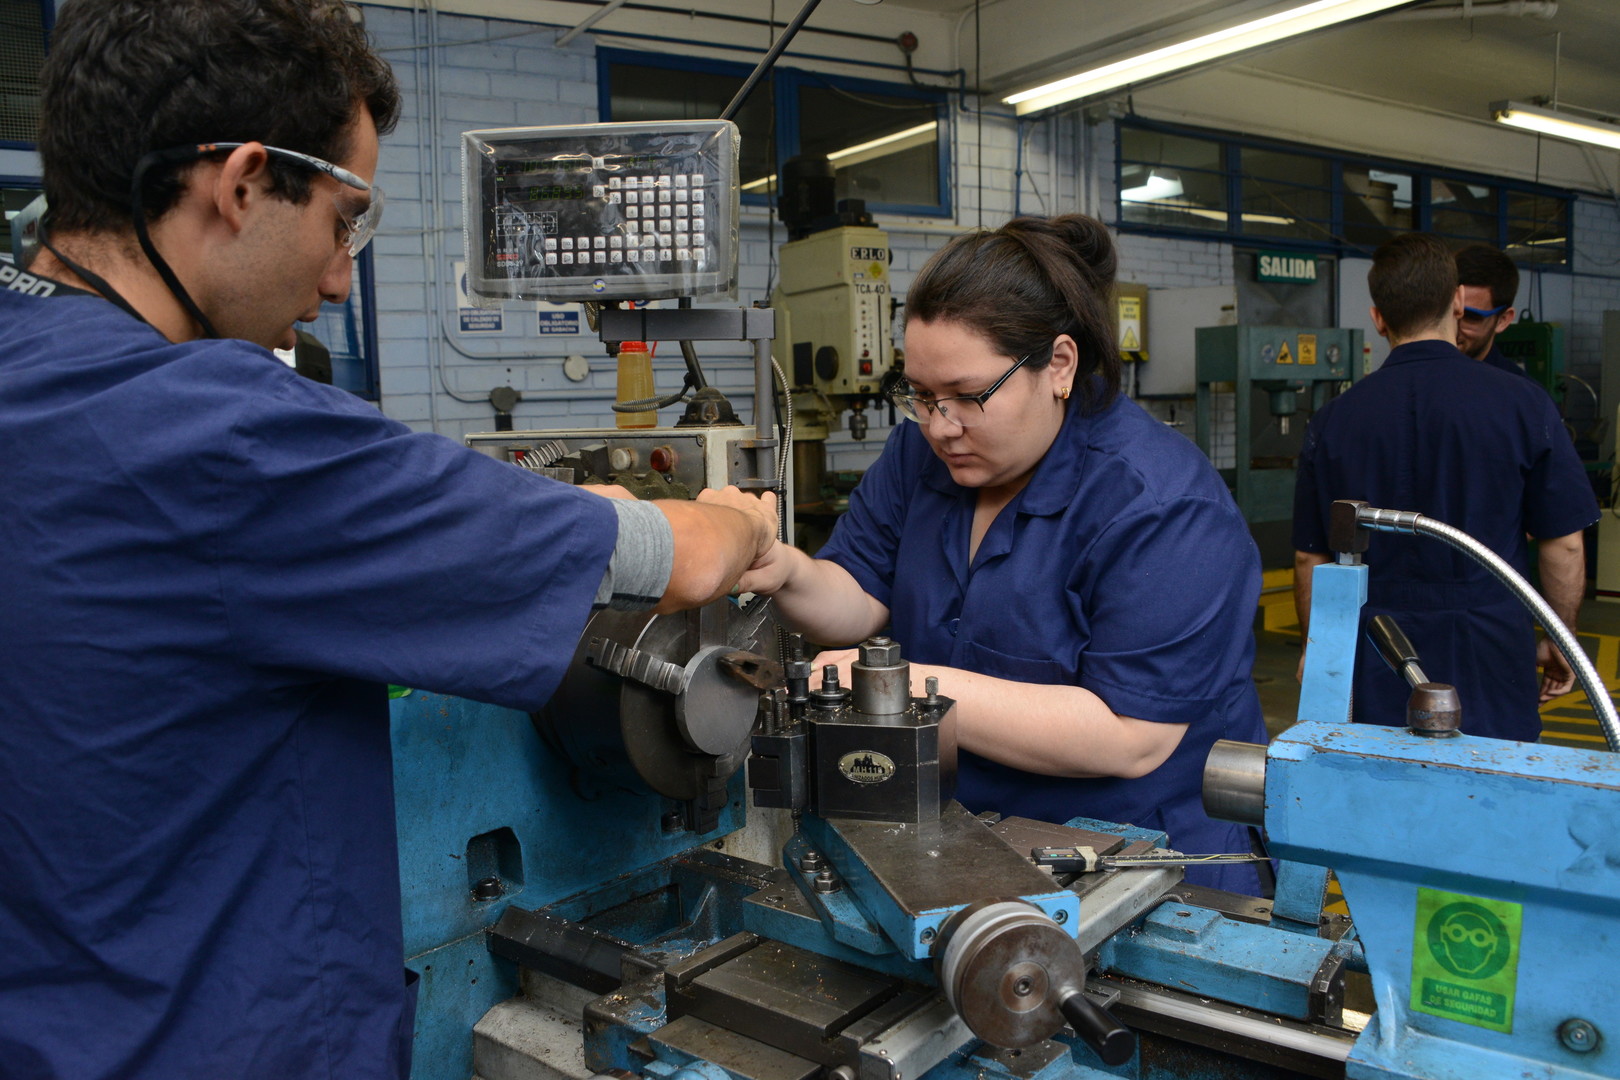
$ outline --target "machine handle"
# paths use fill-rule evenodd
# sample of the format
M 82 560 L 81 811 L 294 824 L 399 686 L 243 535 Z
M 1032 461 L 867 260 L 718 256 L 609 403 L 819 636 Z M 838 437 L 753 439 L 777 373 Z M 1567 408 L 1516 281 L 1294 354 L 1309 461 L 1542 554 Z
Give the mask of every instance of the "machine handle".
M 1414 687 L 1427 681 L 1418 665 L 1419 657 L 1415 648 L 1393 618 L 1387 615 L 1378 615 L 1371 620 L 1368 629 L 1368 634 L 1383 658 L 1393 671 L 1404 678 Z
M 1136 1036 L 1105 1009 L 1086 996 L 1083 991 L 1072 991 L 1061 1000 L 1059 1007 L 1065 1019 L 1081 1039 L 1094 1050 L 1105 1064 L 1112 1067 L 1123 1065 L 1131 1059 L 1136 1050 Z

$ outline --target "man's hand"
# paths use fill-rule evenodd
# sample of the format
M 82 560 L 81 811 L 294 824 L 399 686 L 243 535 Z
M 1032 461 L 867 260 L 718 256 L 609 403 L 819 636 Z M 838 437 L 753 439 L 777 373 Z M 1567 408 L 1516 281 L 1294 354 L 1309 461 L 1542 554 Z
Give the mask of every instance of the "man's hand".
M 1575 677 L 1572 666 L 1552 640 L 1544 637 L 1539 642 L 1537 648 L 1537 664 L 1543 671 L 1540 694 L 1540 701 L 1544 703 L 1569 692 L 1574 685 Z
M 765 557 L 776 542 L 779 523 L 776 492 L 767 491 L 757 496 L 743 492 L 737 486 L 728 486 L 721 489 L 704 489 L 697 494 L 697 502 L 729 507 L 749 515 L 755 525 L 756 547 L 754 557 L 755 562 Z

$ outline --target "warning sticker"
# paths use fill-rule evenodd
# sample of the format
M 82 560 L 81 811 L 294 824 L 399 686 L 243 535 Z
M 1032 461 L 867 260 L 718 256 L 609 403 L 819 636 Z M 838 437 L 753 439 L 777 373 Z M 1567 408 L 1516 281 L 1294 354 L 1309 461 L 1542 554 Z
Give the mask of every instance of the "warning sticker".
M 1297 337 L 1299 356 L 1298 361 L 1299 365 L 1315 365 L 1317 361 L 1317 339 L 1315 335 L 1301 334 Z
M 1282 342 L 1276 361 L 1279 364 L 1291 364 L 1295 362 L 1290 351 L 1288 342 L 1286 340 Z
M 1142 299 L 1138 296 L 1118 296 L 1117 307 L 1119 338 L 1119 347 L 1122 352 L 1136 352 L 1142 350 Z
M 1410 1008 L 1420 1012 L 1511 1034 L 1523 912 L 1520 904 L 1420 888 L 1417 896 Z

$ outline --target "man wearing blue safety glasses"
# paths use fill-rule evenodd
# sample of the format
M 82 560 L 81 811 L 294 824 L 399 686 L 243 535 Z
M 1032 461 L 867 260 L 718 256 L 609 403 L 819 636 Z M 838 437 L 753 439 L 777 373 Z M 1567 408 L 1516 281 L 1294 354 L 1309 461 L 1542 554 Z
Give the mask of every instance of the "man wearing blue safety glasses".
M 1420 512 L 1468 532 L 1525 575 L 1533 558 L 1526 538 L 1540 541 L 1534 554 L 1542 596 L 1573 632 L 1586 582 L 1583 532 L 1600 514 L 1590 483 L 1550 397 L 1530 380 L 1475 361 L 1455 347 L 1464 301 L 1456 261 L 1440 237 L 1405 233 L 1378 247 L 1368 277 L 1372 322 L 1393 347 L 1381 368 L 1320 410 L 1310 421 L 1299 459 L 1294 516 L 1295 594 L 1302 629 L 1308 632 L 1312 569 L 1332 559 L 1328 533 L 1330 505 L 1334 499 L 1363 499 L 1375 506 Z M 1549 639 L 1538 642 L 1530 618 L 1499 581 L 1480 567 L 1425 538 L 1379 534 L 1363 558 L 1370 571 L 1362 625 L 1381 614 L 1394 617 L 1423 656 L 1425 672 L 1459 689 L 1464 734 L 1531 742 L 1541 735 L 1539 705 L 1569 691 L 1575 679 L 1569 663 Z M 1404 726 L 1409 690 L 1372 648 L 1357 648 L 1351 711 L 1356 722 Z
M 269 351 L 294 343 L 294 326 L 348 295 L 353 265 L 382 213 L 378 136 L 396 123 L 400 93 L 350 7 L 338 0 L 65 0 L 42 75 L 39 149 L 49 212 L 26 286 L 0 289 L 0 800 L 0 1076 L 92 1080 L 134 1077 L 399 1080 L 409 1071 L 415 976 L 404 969 L 386 686 L 390 681 L 533 711 L 556 688 L 593 606 L 670 611 L 720 598 L 775 538 L 774 504 L 727 488 L 705 504 L 608 499 L 524 471 L 392 420 L 346 392 L 299 377 Z
M 1519 285 L 1519 272 L 1511 259 L 1498 249 L 1481 243 L 1463 248 L 1456 253 L 1456 262 L 1464 307 L 1458 321 L 1457 347 L 1472 358 L 1509 372 L 1530 377 L 1524 369 L 1506 357 L 1496 343 L 1497 335 L 1512 324 L 1516 316 L 1514 304 Z

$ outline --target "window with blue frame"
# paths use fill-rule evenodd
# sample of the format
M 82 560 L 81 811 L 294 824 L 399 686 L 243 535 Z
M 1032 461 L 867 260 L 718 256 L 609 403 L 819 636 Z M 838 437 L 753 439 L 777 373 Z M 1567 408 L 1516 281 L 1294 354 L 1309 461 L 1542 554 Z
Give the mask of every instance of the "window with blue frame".
M 1302 146 L 1229 137 L 1212 132 L 1131 120 L 1121 123 L 1117 141 L 1120 227 L 1125 230 L 1187 234 L 1238 241 L 1275 242 L 1345 254 L 1368 254 L 1387 239 L 1409 230 L 1433 231 L 1455 247 L 1482 242 L 1501 247 L 1518 263 L 1567 268 L 1571 249 L 1571 192 L 1406 163 L 1376 162 Z
M 828 156 L 837 171 L 837 198 L 864 198 L 869 209 L 880 212 L 942 216 L 949 214 L 947 97 L 940 90 L 816 73 L 779 66 L 756 87 L 736 118 L 741 133 L 741 177 L 744 202 L 764 204 L 773 198 L 779 164 L 799 154 Z M 601 118 L 612 122 L 712 118 L 720 114 L 753 69 L 749 65 L 601 48 L 598 53 Z
M 39 112 L 39 73 L 44 60 L 46 35 L 51 24 L 53 9 L 49 0 L 0 0 L 0 146 L 32 146 L 36 138 Z

